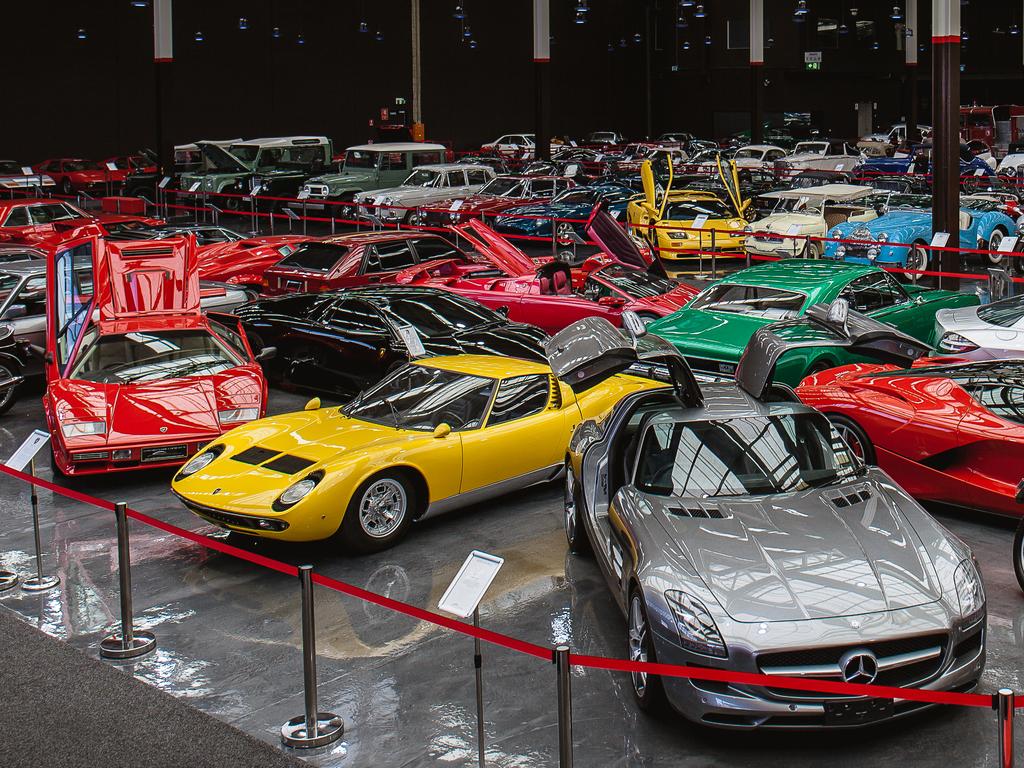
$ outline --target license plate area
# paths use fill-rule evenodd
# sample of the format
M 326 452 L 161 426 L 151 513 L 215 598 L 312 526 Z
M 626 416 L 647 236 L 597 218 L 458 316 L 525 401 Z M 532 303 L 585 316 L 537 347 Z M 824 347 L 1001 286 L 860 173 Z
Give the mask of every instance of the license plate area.
M 825 724 L 831 726 L 858 725 L 876 722 L 894 717 L 894 699 L 876 699 L 872 698 L 847 701 L 830 701 L 824 703 Z
M 148 447 L 141 450 L 140 462 L 157 462 L 177 460 L 182 460 L 188 457 L 188 445 L 173 445 L 169 446 Z

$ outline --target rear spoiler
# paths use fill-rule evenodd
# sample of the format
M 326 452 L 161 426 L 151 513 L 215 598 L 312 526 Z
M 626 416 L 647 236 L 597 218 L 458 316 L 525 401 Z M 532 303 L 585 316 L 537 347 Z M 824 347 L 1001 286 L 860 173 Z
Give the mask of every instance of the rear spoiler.
M 793 349 L 817 347 L 836 347 L 903 367 L 910 367 L 914 361 L 929 354 L 932 350 L 929 346 L 894 328 L 857 312 L 850 311 L 845 299 L 835 299 L 831 305 L 819 304 L 810 307 L 802 318 L 774 323 L 758 330 L 747 345 L 739 362 L 735 376 L 740 387 L 757 399 L 763 399 L 770 395 L 776 366 L 783 354 Z M 805 327 L 809 324 L 827 332 L 831 338 L 787 340 L 778 333 L 792 327 Z

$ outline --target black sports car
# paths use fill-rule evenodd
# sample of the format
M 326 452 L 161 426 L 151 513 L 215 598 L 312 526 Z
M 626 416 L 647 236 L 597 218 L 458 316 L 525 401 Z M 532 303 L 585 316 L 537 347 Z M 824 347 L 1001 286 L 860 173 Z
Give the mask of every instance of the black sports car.
M 467 298 L 434 288 L 387 285 L 313 294 L 295 294 L 258 300 L 236 309 L 255 352 L 266 345 L 276 347 L 278 353 L 265 363 L 268 379 L 282 384 L 329 393 L 353 394 L 384 377 L 391 370 L 404 364 L 412 357 L 402 336 L 412 330 L 420 339 L 425 355 L 490 354 L 546 361 L 543 347 L 548 335 L 532 325 L 510 322 L 504 315 Z

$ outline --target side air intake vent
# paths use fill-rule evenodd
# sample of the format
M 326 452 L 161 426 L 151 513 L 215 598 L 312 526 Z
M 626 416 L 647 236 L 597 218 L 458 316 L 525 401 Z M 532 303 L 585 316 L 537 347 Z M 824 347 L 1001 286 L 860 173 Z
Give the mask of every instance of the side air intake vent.
M 845 508 L 868 501 L 871 497 L 871 492 L 869 487 L 861 487 L 838 492 L 831 494 L 826 497 L 837 508 Z
M 702 505 L 689 505 L 687 506 L 677 506 L 669 507 L 669 511 L 673 514 L 680 516 L 701 519 L 723 519 L 726 517 L 718 507 Z

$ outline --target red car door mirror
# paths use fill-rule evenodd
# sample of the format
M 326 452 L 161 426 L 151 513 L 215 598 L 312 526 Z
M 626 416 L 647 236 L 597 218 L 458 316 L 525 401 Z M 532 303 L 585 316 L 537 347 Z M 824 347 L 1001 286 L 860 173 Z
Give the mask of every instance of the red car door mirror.
M 613 296 L 607 296 L 599 298 L 598 303 L 599 305 L 611 308 L 620 308 L 625 306 L 627 302 L 624 298 Z

